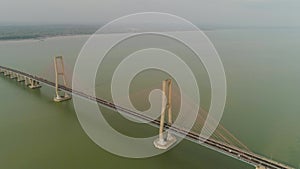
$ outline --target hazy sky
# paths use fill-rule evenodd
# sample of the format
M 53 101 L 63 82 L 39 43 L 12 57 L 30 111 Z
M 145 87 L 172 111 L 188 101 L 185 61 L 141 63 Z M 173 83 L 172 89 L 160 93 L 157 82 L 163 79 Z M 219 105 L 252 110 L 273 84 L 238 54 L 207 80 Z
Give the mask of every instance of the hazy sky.
M 0 0 L 0 24 L 13 23 L 47 23 L 51 24 L 56 23 L 96 23 L 104 23 L 121 16 L 138 12 L 147 12 L 151 11 L 171 13 L 185 18 L 191 21 L 195 24 L 214 25 L 255 26 L 300 26 L 300 0 Z

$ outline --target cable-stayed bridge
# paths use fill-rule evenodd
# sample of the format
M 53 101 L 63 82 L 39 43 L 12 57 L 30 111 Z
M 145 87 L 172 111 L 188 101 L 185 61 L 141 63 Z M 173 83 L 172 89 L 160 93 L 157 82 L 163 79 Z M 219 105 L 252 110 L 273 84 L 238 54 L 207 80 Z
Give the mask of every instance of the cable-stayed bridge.
M 165 130 L 169 129 L 171 133 L 179 137 L 184 137 L 184 138 L 216 151 L 244 162 L 254 166 L 258 169 L 294 169 L 287 165 L 286 165 L 256 154 L 252 152 L 229 132 L 222 126 L 220 126 L 220 129 L 216 131 L 216 135 L 207 139 L 202 137 L 197 133 L 192 131 L 187 131 L 179 126 L 172 126 L 168 123 L 164 123 L 163 128 Z M 14 69 L 2 66 L 0 66 L 0 73 L 6 76 L 10 77 L 10 79 L 15 79 L 19 82 L 24 82 L 24 84 L 33 89 L 41 87 L 41 84 L 51 87 L 56 88 L 56 89 L 91 101 L 95 101 L 101 105 L 109 108 L 113 110 L 122 111 L 123 113 L 141 120 L 150 121 L 150 124 L 157 127 L 161 127 L 161 120 L 155 119 L 133 111 L 117 105 L 104 99 L 91 96 L 81 91 L 74 90 L 66 85 L 60 85 L 56 82 L 52 82 L 42 77 L 40 77 L 30 74 Z M 65 73 L 60 73 L 58 74 L 62 75 Z M 63 100 L 65 99 L 61 98 Z

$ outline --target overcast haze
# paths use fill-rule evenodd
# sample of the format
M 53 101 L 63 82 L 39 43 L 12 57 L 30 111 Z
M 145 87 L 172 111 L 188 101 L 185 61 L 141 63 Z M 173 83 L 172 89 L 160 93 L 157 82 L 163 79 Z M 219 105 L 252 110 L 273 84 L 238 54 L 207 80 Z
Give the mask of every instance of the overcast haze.
M 138 12 L 147 12 L 151 11 L 171 13 L 185 18 L 191 21 L 195 24 L 212 25 L 237 26 L 257 26 L 268 27 L 272 26 L 287 27 L 291 27 L 300 26 L 299 17 L 300 19 L 300 0 L 192 0 L 105 0 L 0 0 L 0 24 L 88 24 L 99 24 L 104 23 L 121 16 Z

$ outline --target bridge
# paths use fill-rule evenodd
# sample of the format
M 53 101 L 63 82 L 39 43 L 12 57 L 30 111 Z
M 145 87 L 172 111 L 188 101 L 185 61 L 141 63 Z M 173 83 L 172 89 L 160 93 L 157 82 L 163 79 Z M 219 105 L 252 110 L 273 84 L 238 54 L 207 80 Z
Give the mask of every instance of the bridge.
M 173 134 L 179 137 L 182 137 L 189 140 L 213 150 L 234 158 L 254 166 L 257 169 L 294 169 L 294 168 L 284 164 L 275 161 L 254 153 L 220 141 L 216 140 L 212 138 L 204 138 L 195 132 L 185 130 L 179 127 L 172 126 L 168 123 L 165 123 L 160 120 L 151 118 L 142 114 L 133 111 L 117 105 L 104 99 L 91 96 L 80 91 L 74 90 L 66 85 L 62 85 L 58 84 L 56 77 L 56 82 L 52 82 L 46 79 L 14 69 L 2 66 L 0 66 L 0 74 L 15 79 L 19 82 L 24 82 L 24 84 L 32 89 L 36 89 L 41 87 L 41 84 L 51 87 L 56 88 L 56 91 L 60 90 L 65 92 L 91 101 L 95 101 L 101 105 L 110 109 L 117 111 L 122 111 L 123 113 L 141 120 L 149 121 L 152 126 L 159 127 L 163 127 L 164 130 L 169 130 Z M 60 98 L 58 95 L 58 101 L 63 101 L 69 99 L 68 95 L 64 98 Z M 64 72 L 57 72 L 56 70 L 56 75 L 63 75 L 64 77 Z M 161 125 L 161 122 L 165 124 Z

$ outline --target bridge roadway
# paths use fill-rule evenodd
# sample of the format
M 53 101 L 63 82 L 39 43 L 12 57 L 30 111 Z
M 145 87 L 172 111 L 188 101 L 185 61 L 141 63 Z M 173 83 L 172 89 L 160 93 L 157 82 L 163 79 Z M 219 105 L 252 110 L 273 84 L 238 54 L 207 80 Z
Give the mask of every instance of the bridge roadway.
M 218 141 L 210 138 L 206 139 L 199 136 L 199 134 L 189 131 L 184 130 L 179 127 L 171 126 L 165 123 L 165 129 L 169 129 L 169 131 L 178 136 L 189 140 L 211 149 L 249 164 L 257 167 L 259 166 L 264 167 L 267 169 L 295 169 L 291 167 L 281 163 L 277 162 L 256 154 L 238 148 Z M 73 89 L 65 86 L 59 85 L 59 89 L 62 91 L 73 94 L 73 96 L 78 96 L 91 101 L 95 101 L 101 105 L 111 109 L 120 111 L 132 117 L 142 120 L 149 121 L 152 126 L 159 127 L 160 121 L 156 119 L 153 119 L 149 117 L 144 115 L 127 109 L 114 104 L 106 100 L 88 95 L 80 91 L 73 90 Z M 7 70 L 32 79 L 51 87 L 55 87 L 55 83 L 40 77 L 34 76 L 30 74 L 20 71 L 6 67 L 0 66 L 0 69 Z

